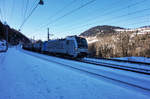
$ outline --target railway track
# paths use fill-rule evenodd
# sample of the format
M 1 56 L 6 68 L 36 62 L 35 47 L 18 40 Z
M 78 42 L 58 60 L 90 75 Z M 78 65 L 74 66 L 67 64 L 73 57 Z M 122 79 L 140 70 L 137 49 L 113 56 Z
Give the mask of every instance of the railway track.
M 84 67 L 80 66 L 80 68 L 75 66 L 72 66 L 72 64 L 68 64 L 61 62 L 53 60 L 51 60 L 48 58 L 47 58 L 34 54 L 31 53 L 31 54 L 27 52 L 23 52 L 29 55 L 33 56 L 37 58 L 39 58 L 46 61 L 51 62 L 58 64 L 60 64 L 60 65 L 65 67 L 66 68 L 72 69 L 83 73 L 86 74 L 91 75 L 89 76 L 96 77 L 98 79 L 102 78 L 106 80 L 110 80 L 115 82 L 119 84 L 121 84 L 127 87 L 128 89 L 129 85 L 131 87 L 137 88 L 135 89 L 140 90 L 143 92 L 143 91 L 147 93 L 148 95 L 150 92 L 150 88 L 144 87 L 141 83 L 141 85 L 134 83 L 133 83 L 129 81 L 128 80 L 124 81 L 114 78 L 111 77 L 100 73 L 99 71 L 99 73 L 95 72 L 94 73 L 91 69 L 90 71 L 89 68 Z M 89 63 L 92 64 L 94 63 Z
M 99 62 L 90 60 L 78 59 L 77 60 L 77 61 L 91 64 L 99 66 L 102 66 L 112 68 L 123 70 L 128 71 L 134 72 L 142 74 L 150 75 L 150 69 L 143 69 L 141 68 L 133 67 L 122 65 L 115 64 L 111 63 Z
M 113 63 L 99 62 L 90 60 L 80 59 L 71 59 L 67 57 L 62 57 L 69 60 L 74 60 L 80 62 L 91 64 L 98 66 L 101 66 L 111 68 L 122 70 L 133 72 L 143 74 L 150 75 L 150 66 L 149 68 L 149 69 L 145 69 L 138 67 L 139 68 L 135 67 L 134 67 L 123 65 L 113 64 Z M 143 64 L 147 66 L 144 67 L 149 66 L 148 64 L 150 63 L 146 64 L 148 63 L 144 64 L 142 61 L 142 63 L 138 62 L 130 62 L 129 60 L 129 62 L 122 60 L 120 61 L 118 59 L 117 62 L 121 62 L 124 63 L 124 62 L 127 63 L 132 63 L 132 65 L 140 65 L 138 64 L 142 65 L 140 64 L 144 65 Z M 112 60 L 115 61 L 116 61 L 116 60 Z M 60 58 L 62 58 L 61 56 Z M 107 59 L 106 60 L 107 62 Z
M 146 65 L 150 65 L 150 63 L 142 62 L 133 61 L 127 60 L 114 59 L 106 58 L 92 58 L 95 59 L 106 60 L 119 62 L 128 63 L 137 64 Z
M 138 67 L 140 68 L 128 66 L 115 64 L 111 63 L 99 62 L 90 60 L 80 59 L 72 59 L 66 56 L 62 57 L 63 56 L 53 56 L 55 57 L 63 58 L 64 60 L 64 58 L 68 60 L 76 61 L 85 63 L 92 64 L 98 66 L 102 66 L 106 67 L 111 68 L 122 70 L 133 72 L 143 74 L 150 75 L 150 69 L 145 69 Z M 132 65 L 139 64 L 150 66 L 149 63 L 137 62 L 128 61 L 122 60 L 112 59 L 108 59 L 102 58 L 102 59 L 107 61 L 108 60 L 120 62 L 125 63 L 132 63 Z M 44 54 L 47 55 L 51 56 L 53 55 L 48 54 Z

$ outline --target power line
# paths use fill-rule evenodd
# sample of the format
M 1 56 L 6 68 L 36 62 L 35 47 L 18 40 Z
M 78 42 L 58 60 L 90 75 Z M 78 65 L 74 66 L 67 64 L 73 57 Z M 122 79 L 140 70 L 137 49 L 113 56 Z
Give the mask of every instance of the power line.
M 114 17 L 113 18 L 117 19 L 117 20 L 121 18 L 135 14 L 142 12 L 144 12 L 150 10 L 150 8 L 144 8 L 146 9 L 139 10 L 126 14 Z
M 133 15 L 138 13 L 143 12 L 150 10 L 150 8 L 147 8 L 143 9 L 132 12 L 125 14 L 117 16 L 112 17 L 111 19 L 113 19 L 117 20 L 123 18 L 127 16 Z M 111 21 L 108 19 L 104 20 L 99 22 L 104 22 Z M 114 20 L 110 20 L 112 21 L 114 21 Z
M 103 16 L 107 16 L 111 14 L 113 14 L 117 12 L 119 12 L 126 9 L 130 7 L 132 7 L 145 2 L 146 1 L 148 0 L 141 0 L 143 1 L 139 1 L 132 4 L 130 4 L 124 7 L 112 10 L 109 11 L 108 9 L 109 12 L 106 12 L 107 8 L 103 9 L 106 13 L 105 13 L 100 16 L 101 15 L 96 16 L 93 18 L 87 20 L 89 23 L 89 21 L 93 21 L 93 19 L 97 18 L 98 16 L 98 18 Z M 112 5 L 118 4 L 118 0 L 117 2 L 113 2 Z M 105 21 L 101 21 L 104 22 L 108 20 L 103 20 Z M 124 16 L 123 14 L 121 17 Z M 119 15 L 118 17 L 120 17 Z M 130 14 L 130 13 L 129 12 L 129 14 Z M 97 21 L 96 20 L 96 22 L 97 22 Z
M 28 11 L 27 11 L 29 4 L 29 0 L 27 0 L 26 4 L 26 8 L 25 9 L 23 21 L 25 20 L 29 12 L 29 14 L 30 14 L 38 2 L 38 0 L 34 0 L 32 5 Z M 22 12 L 23 12 L 23 11 L 22 10 Z
M 30 8 L 29 10 L 32 10 L 34 7 L 38 2 L 38 0 L 34 0 L 33 3 L 33 4 Z M 31 12 L 31 11 L 27 11 L 30 12 Z
M 80 6 L 79 7 L 72 10 L 59 17 L 51 22 L 50 22 L 47 24 L 42 27 L 44 27 L 58 21 L 63 18 L 81 9 L 92 3 L 96 1 L 97 0 L 92 0 Z
M 142 0 L 142 1 L 139 1 L 121 8 L 115 9 L 114 10 L 111 10 L 109 12 L 107 12 L 101 15 L 101 18 L 102 16 L 107 16 L 111 14 L 117 13 L 116 12 L 119 12 L 128 8 L 127 8 L 135 6 L 144 2 L 148 0 Z M 100 16 L 99 15 L 95 17 L 94 17 L 94 19 Z M 90 20 L 93 20 L 93 18 L 91 19 Z M 106 10 L 103 10 L 106 11 Z M 106 8 L 106 9 L 108 9 Z M 115 4 L 115 3 L 114 3 Z M 118 3 L 117 3 L 118 4 Z M 89 20 L 88 21 L 89 21 Z
M 117 5 L 119 1 L 120 1 L 122 0 L 118 0 L 114 2 L 107 5 L 108 6 L 110 7 L 110 5 L 112 9 L 113 5 L 114 7 L 116 3 Z M 107 11 L 109 9 L 107 8 L 99 8 L 101 9 L 96 9 L 96 11 L 103 10 L 103 11 Z M 88 21 L 94 18 L 91 17 L 88 17 L 85 21 Z M 65 26 L 67 26 L 68 27 L 66 23 Z M 92 12 L 93 12 L 93 11 L 92 10 Z M 91 13 L 91 15 L 92 15 L 92 14 Z M 98 16 L 99 16 L 99 15 L 98 14 Z M 85 19 L 85 18 L 84 17 L 84 19 Z M 62 26 L 62 25 L 61 24 L 61 26 Z M 64 26 L 64 25 L 63 24 L 63 26 Z
M 51 19 L 63 11 L 68 7 L 72 5 L 72 4 L 76 2 L 76 0 L 73 0 L 73 1 L 67 4 L 62 8 L 59 10 L 53 15 L 48 18 L 49 19 Z
M 9 22 L 13 20 L 13 16 L 15 7 L 15 0 L 12 0 L 12 5 L 10 15 L 9 20 L 10 18 Z
M 3 21 L 3 15 L 0 7 L 0 11 L 1 21 Z
M 26 5 L 24 15 L 24 19 L 26 16 L 26 15 L 28 8 L 29 4 L 29 0 L 27 0 L 26 3 Z
M 120 11 L 127 9 L 130 7 L 132 7 L 145 2 L 146 1 L 148 0 L 141 0 L 143 1 L 136 2 L 132 4 L 128 5 L 124 7 L 113 10 L 104 14 L 103 16 L 113 14 Z
M 22 7 L 21 10 L 21 15 L 23 21 L 24 19 L 24 15 L 25 3 L 26 0 L 22 0 L 22 4 L 23 3 L 21 7 Z
M 32 10 L 30 14 L 26 17 L 20 26 L 19 30 L 21 30 L 21 29 L 25 23 L 33 13 L 35 11 L 39 4 L 42 5 L 45 3 L 41 0 L 40 1 L 40 2 L 36 4 L 36 5 Z
M 32 10 L 30 14 L 26 17 L 20 26 L 19 29 L 21 29 L 25 23 L 29 18 L 38 6 L 38 3 Z
M 50 16 L 49 16 L 48 20 L 50 20 L 57 15 L 62 12 L 67 8 L 77 1 L 78 0 L 74 0 L 72 1 L 64 6 L 64 7 L 59 10 L 54 14 Z M 46 24 L 39 26 L 42 27 Z M 48 23 L 47 22 L 47 24 L 48 24 Z
M 5 4 L 5 0 L 1 0 L 3 1 L 3 9 L 1 11 L 3 10 L 2 14 L 3 12 L 3 18 L 4 20 L 2 21 L 6 21 L 6 11 L 5 7 L 6 9 Z
M 147 15 L 143 15 L 132 17 L 130 17 L 126 19 L 128 21 L 139 18 L 146 16 L 149 16 L 150 14 L 145 14 Z M 120 22 L 120 20 L 114 21 L 115 20 L 111 20 L 115 22 L 111 22 L 114 23 Z
M 138 13 L 150 10 L 150 8 L 144 8 L 146 9 L 139 10 L 126 14 L 113 17 L 113 19 L 118 19 L 116 20 L 123 18 L 127 16 L 133 15 Z M 86 24 L 76 27 L 77 28 L 84 27 L 90 25 L 92 25 L 92 23 L 88 24 Z M 108 19 L 104 20 L 99 22 L 106 22 L 110 20 Z M 73 30 L 74 28 L 70 29 L 68 30 Z M 112 21 L 113 21 L 113 20 L 112 19 Z M 97 21 L 96 22 L 97 24 Z M 95 23 L 95 22 L 94 21 L 94 23 Z
M 81 26 L 82 28 L 85 27 L 92 25 L 92 23 L 89 24 L 86 24 L 75 27 L 69 29 L 68 31 L 72 31 L 80 28 Z M 135 24 L 135 23 L 131 23 L 133 24 L 129 24 L 130 25 Z M 146 23 L 146 21 L 143 22 Z M 137 21 L 136 24 L 137 23 L 138 23 Z M 134 18 L 135 18 L 135 17 L 134 16 Z M 139 23 L 140 23 L 141 22 L 139 22 Z M 126 25 L 126 24 L 125 23 L 125 25 Z M 128 25 L 128 24 L 127 24 L 127 25 Z

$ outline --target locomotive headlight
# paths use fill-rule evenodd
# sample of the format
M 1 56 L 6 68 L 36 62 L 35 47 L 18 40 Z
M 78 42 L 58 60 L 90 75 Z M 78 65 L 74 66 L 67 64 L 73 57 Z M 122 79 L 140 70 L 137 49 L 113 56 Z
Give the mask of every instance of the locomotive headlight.
M 75 48 L 76 52 L 78 49 L 79 48 Z

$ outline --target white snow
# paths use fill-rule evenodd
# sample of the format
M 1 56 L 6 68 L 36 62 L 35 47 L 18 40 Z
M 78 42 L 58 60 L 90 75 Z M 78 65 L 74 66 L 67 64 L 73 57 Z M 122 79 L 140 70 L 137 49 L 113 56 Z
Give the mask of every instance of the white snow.
M 123 60 L 127 60 L 131 61 L 140 62 L 150 63 L 150 58 L 144 57 L 122 57 L 118 58 L 114 58 L 116 59 Z
M 86 38 L 87 40 L 88 44 L 93 43 L 99 41 L 96 36 L 94 37 L 90 37 Z
M 143 92 L 139 90 L 135 90 L 134 88 L 127 88 L 130 86 L 125 86 L 121 84 L 117 84 L 112 81 L 110 81 L 100 77 L 90 76 L 90 74 L 82 72 L 82 71 L 69 68 L 68 65 L 80 67 L 86 65 L 89 67 L 95 66 L 93 65 L 85 64 L 77 62 L 70 61 L 49 56 L 47 56 L 26 51 L 25 54 L 22 50 L 20 51 L 15 48 L 10 48 L 7 53 L 0 53 L 0 99 L 126 99 L 133 98 L 133 97 L 137 99 L 148 99 L 150 98 L 150 94 L 146 94 L 146 92 Z M 105 72 L 110 70 L 111 72 L 115 70 L 107 69 L 105 69 Z M 143 75 L 139 77 L 143 77 L 144 81 L 147 77 Z M 35 57 L 32 55 L 36 55 L 41 57 L 39 58 Z M 95 67 L 92 69 L 99 69 L 99 67 Z M 66 66 L 64 65 L 62 64 L 66 64 Z M 132 74 L 135 75 L 137 74 Z
M 134 68 L 146 69 L 150 71 L 150 66 L 149 65 L 143 65 L 143 64 L 134 64 L 134 63 L 127 63 L 127 62 L 118 62 L 118 61 L 108 60 L 107 61 L 105 59 L 93 59 L 93 58 L 84 58 L 85 60 L 91 60 L 91 61 L 95 61 L 96 62 L 112 63 L 112 64 L 122 65 L 122 66 L 134 67 Z M 148 60 L 150 60 L 148 58 L 145 58 L 145 61 L 144 60 L 142 57 L 143 61 L 141 60 L 139 61 L 139 60 L 132 60 L 132 61 L 138 61 L 138 62 L 149 62 Z M 127 60 L 127 58 L 124 57 L 124 58 L 114 58 L 114 59 Z M 139 58 L 140 59 L 140 57 Z M 128 57 L 129 58 L 129 57 Z M 130 57 L 131 58 L 131 57 Z M 131 60 L 130 61 L 131 61 Z
M 129 31 L 134 32 L 136 32 L 132 34 L 145 34 L 149 32 L 150 32 L 150 28 L 137 28 L 135 29 L 114 29 L 115 31 L 120 32 L 131 32 Z
M 79 69 L 88 71 L 93 72 L 97 74 L 101 74 L 100 75 L 109 77 L 115 79 L 122 81 L 127 82 L 131 84 L 132 84 L 146 88 L 149 88 L 150 89 L 150 87 L 148 87 L 148 86 L 150 82 L 149 76 L 145 75 L 138 74 L 136 73 L 130 72 L 119 70 L 114 69 L 110 68 L 103 67 L 89 64 L 82 63 L 69 60 L 61 59 L 60 58 L 52 57 L 36 53 L 26 51 L 24 51 L 28 54 L 32 55 L 36 57 L 40 57 L 39 58 L 54 62 L 59 63 L 63 64 L 61 63 L 63 63 L 67 65 L 69 65 L 69 67 L 71 67 Z M 130 65 L 132 64 L 127 64 Z M 134 66 L 133 63 L 132 65 Z M 55 58 L 55 60 L 53 59 Z M 110 62 L 109 60 L 108 62 Z
M 126 30 L 124 29 L 114 29 L 115 31 L 120 32 L 124 32 Z

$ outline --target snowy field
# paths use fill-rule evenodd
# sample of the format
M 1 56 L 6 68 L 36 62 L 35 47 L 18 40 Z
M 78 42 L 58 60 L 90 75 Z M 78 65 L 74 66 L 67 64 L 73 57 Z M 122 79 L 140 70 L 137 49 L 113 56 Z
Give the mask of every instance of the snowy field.
M 136 83 L 136 80 L 141 83 L 140 81 L 144 82 L 142 84 L 148 87 L 149 89 L 149 81 L 148 77 L 144 75 L 140 75 L 133 73 L 126 74 L 126 72 L 120 71 L 116 72 L 115 73 L 113 69 L 108 69 L 100 67 L 92 67 L 92 65 L 88 64 L 80 63 L 66 60 L 57 58 L 55 57 L 47 56 L 30 52 L 21 50 L 17 50 L 16 48 L 10 48 L 7 53 L 0 53 L 0 99 L 129 99 L 134 97 L 136 99 L 149 99 L 150 97 L 150 93 L 146 91 L 142 91 L 137 88 L 126 86 L 123 84 L 111 81 L 112 80 L 105 79 L 102 77 L 93 76 L 88 73 L 68 67 L 69 66 L 73 66 L 81 69 L 92 70 L 91 72 L 97 72 L 97 70 L 101 69 L 102 74 L 108 75 L 111 76 L 110 71 L 114 77 L 120 74 L 125 77 L 130 76 L 128 79 L 132 82 L 132 78 Z M 130 75 L 132 74 L 133 76 Z
M 70 67 L 86 71 L 98 74 L 104 76 L 106 76 L 110 78 L 116 79 L 120 81 L 128 82 L 128 83 L 137 85 L 145 88 L 149 88 L 150 90 L 150 86 L 148 86 L 150 82 L 149 76 L 141 74 L 135 73 L 129 71 L 125 71 L 112 68 L 108 68 L 106 67 L 100 66 L 84 63 L 79 62 L 71 60 L 62 59 L 57 57 L 48 56 L 46 55 L 33 52 L 22 50 L 21 51 L 25 53 L 33 56 L 36 57 L 40 58 L 44 60 L 56 63 L 67 66 L 68 67 Z M 149 67 L 141 65 L 129 64 L 128 62 L 127 64 L 115 62 L 112 64 L 118 64 L 127 65 L 128 63 L 128 66 L 135 67 L 140 66 L 142 69 L 142 67 L 146 69 L 150 69 Z M 102 61 L 108 63 L 110 63 L 110 61 L 102 60 L 96 60 L 98 61 Z
M 119 58 L 114 58 L 116 59 L 123 60 L 127 60 L 131 61 L 140 62 L 150 63 L 150 58 L 142 57 L 123 57 Z

